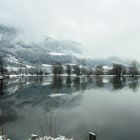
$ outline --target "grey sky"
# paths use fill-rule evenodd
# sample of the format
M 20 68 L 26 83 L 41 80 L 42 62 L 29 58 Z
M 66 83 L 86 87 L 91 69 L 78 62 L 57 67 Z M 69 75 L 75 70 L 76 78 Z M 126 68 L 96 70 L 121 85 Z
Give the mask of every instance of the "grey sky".
M 83 45 L 83 49 L 86 56 L 92 56 L 97 58 L 101 57 L 118 56 L 125 58 L 129 58 L 136 59 L 140 60 L 140 38 L 140 1 L 138 0 L 0 0 L 0 22 L 5 24 L 12 25 L 18 28 L 23 30 L 27 38 L 37 39 L 43 36 L 50 36 L 60 40 L 62 39 L 71 40 L 79 42 Z

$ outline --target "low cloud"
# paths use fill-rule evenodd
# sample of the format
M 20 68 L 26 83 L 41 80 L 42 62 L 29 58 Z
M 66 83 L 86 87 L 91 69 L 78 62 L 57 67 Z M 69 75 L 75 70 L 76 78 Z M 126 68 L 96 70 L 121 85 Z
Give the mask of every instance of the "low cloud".
M 127 58 L 136 59 L 140 60 L 140 54 L 139 56 L 140 47 L 139 49 L 140 43 L 139 39 L 140 33 L 140 15 L 139 17 L 140 9 L 140 0 L 77 0 L 11 0 L 13 1 L 5 0 L 0 0 L 0 21 L 2 24 L 11 25 L 23 31 L 27 38 L 31 38 L 35 40 L 43 37 L 44 36 L 50 36 L 62 40 L 71 40 L 79 42 L 83 44 L 83 48 L 85 56 L 89 56 L 97 58 L 102 57 L 117 56 Z

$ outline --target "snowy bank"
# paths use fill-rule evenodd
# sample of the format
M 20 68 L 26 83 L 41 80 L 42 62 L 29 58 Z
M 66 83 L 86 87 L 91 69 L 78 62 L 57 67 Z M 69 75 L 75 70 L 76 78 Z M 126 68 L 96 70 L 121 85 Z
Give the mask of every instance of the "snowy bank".
M 66 136 L 58 136 L 57 138 L 49 137 L 51 136 L 46 136 L 42 138 L 41 138 L 37 135 L 36 134 L 32 134 L 30 139 L 27 140 L 74 140 L 72 138 L 70 139 L 64 137 Z
M 6 138 L 8 137 L 5 135 L 0 135 L 0 140 L 7 140 L 11 140 Z
M 32 134 L 30 138 L 27 140 L 74 140 L 72 139 L 73 138 L 69 139 L 64 136 L 58 136 L 57 138 L 49 137 L 51 136 L 46 136 L 42 137 L 42 138 L 35 134 Z M 9 139 L 8 139 L 6 135 L 0 135 L 0 140 L 11 140 Z

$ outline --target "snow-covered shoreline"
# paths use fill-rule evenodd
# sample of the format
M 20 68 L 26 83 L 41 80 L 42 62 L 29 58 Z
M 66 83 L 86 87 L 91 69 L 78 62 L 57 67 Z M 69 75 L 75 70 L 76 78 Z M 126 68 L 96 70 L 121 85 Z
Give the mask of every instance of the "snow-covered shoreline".
M 46 136 L 42 137 L 42 138 L 35 134 L 32 134 L 30 138 L 27 140 L 73 140 L 73 138 L 71 138 L 69 139 L 64 136 L 59 136 L 55 138 L 54 138 L 50 136 Z M 11 140 L 13 139 L 8 139 L 7 136 L 8 135 L 0 135 L 0 140 Z
M 7 135 L 0 135 L 0 140 L 11 140 L 7 138 Z
M 73 138 L 69 139 L 64 136 L 59 136 L 56 138 L 54 138 L 50 136 L 46 136 L 42 137 L 42 138 L 35 134 L 32 134 L 30 139 L 27 140 L 73 140 Z

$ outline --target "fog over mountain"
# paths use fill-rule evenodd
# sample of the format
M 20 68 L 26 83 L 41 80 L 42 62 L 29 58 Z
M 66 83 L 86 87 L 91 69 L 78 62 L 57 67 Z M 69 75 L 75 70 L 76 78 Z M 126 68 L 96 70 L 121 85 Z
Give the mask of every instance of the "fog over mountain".
M 39 42 L 38 43 L 34 42 L 27 43 L 22 40 L 17 40 L 18 32 L 15 28 L 9 27 L 7 27 L 3 25 L 1 25 L 0 28 L 0 34 L 1 38 L 0 43 L 1 41 L 0 50 L 0 51 L 4 53 L 4 54 L 8 54 L 13 56 L 17 58 L 17 59 L 21 59 L 28 62 L 33 63 L 51 63 L 56 61 L 65 63 L 65 62 L 69 63 L 68 62 L 76 61 L 75 55 L 80 55 L 81 51 L 79 47 L 80 45 L 81 44 L 71 41 L 66 41 L 68 40 L 63 41 L 59 41 L 49 37 L 44 37 L 46 38 Z
M 27 42 L 23 40 L 19 40 L 18 37 L 18 33 L 19 33 L 18 29 L 11 27 L 6 26 L 1 24 L 0 29 L 0 37 L 1 35 L 0 42 L 0 49 L 1 55 L 5 55 L 12 57 L 16 57 L 11 59 L 16 59 L 25 63 L 34 64 L 51 64 L 56 62 L 60 62 L 65 64 L 69 63 L 76 64 L 80 64 L 80 63 L 84 65 L 95 66 L 99 64 L 111 66 L 114 61 L 124 64 L 128 64 L 130 62 L 126 59 L 122 59 L 118 57 L 111 57 L 104 59 L 96 59 L 94 58 L 90 59 L 85 57 L 81 49 L 82 45 L 79 43 L 73 41 L 67 40 L 57 40 L 53 38 L 45 36 L 47 37 L 38 42 Z M 11 60 L 9 61 L 13 61 L 15 60 Z
M 101 0 L 64 0 L 27 0 L 11 0 L 13 1 L 5 0 L 0 0 L 0 22 L 5 25 L 11 25 L 19 29 L 24 32 L 24 34 L 20 33 L 19 38 L 26 40 L 32 40 L 37 41 L 42 40 L 42 37 L 47 36 L 54 38 L 58 40 L 70 40 L 78 42 L 82 45 L 83 54 L 87 57 L 100 58 L 106 58 L 112 56 L 117 56 L 123 58 L 127 58 L 140 60 L 139 52 L 140 40 L 139 42 L 140 30 L 139 26 L 140 24 L 140 19 L 139 15 L 140 11 L 140 0 L 128 0 L 130 1 L 122 0 L 105 0 L 107 1 Z
M 140 114 L 139 110 L 140 106 L 140 18 L 140 0 L 0 0 L 0 140 L 79 140 L 95 139 L 100 140 L 131 140 L 140 139 Z

